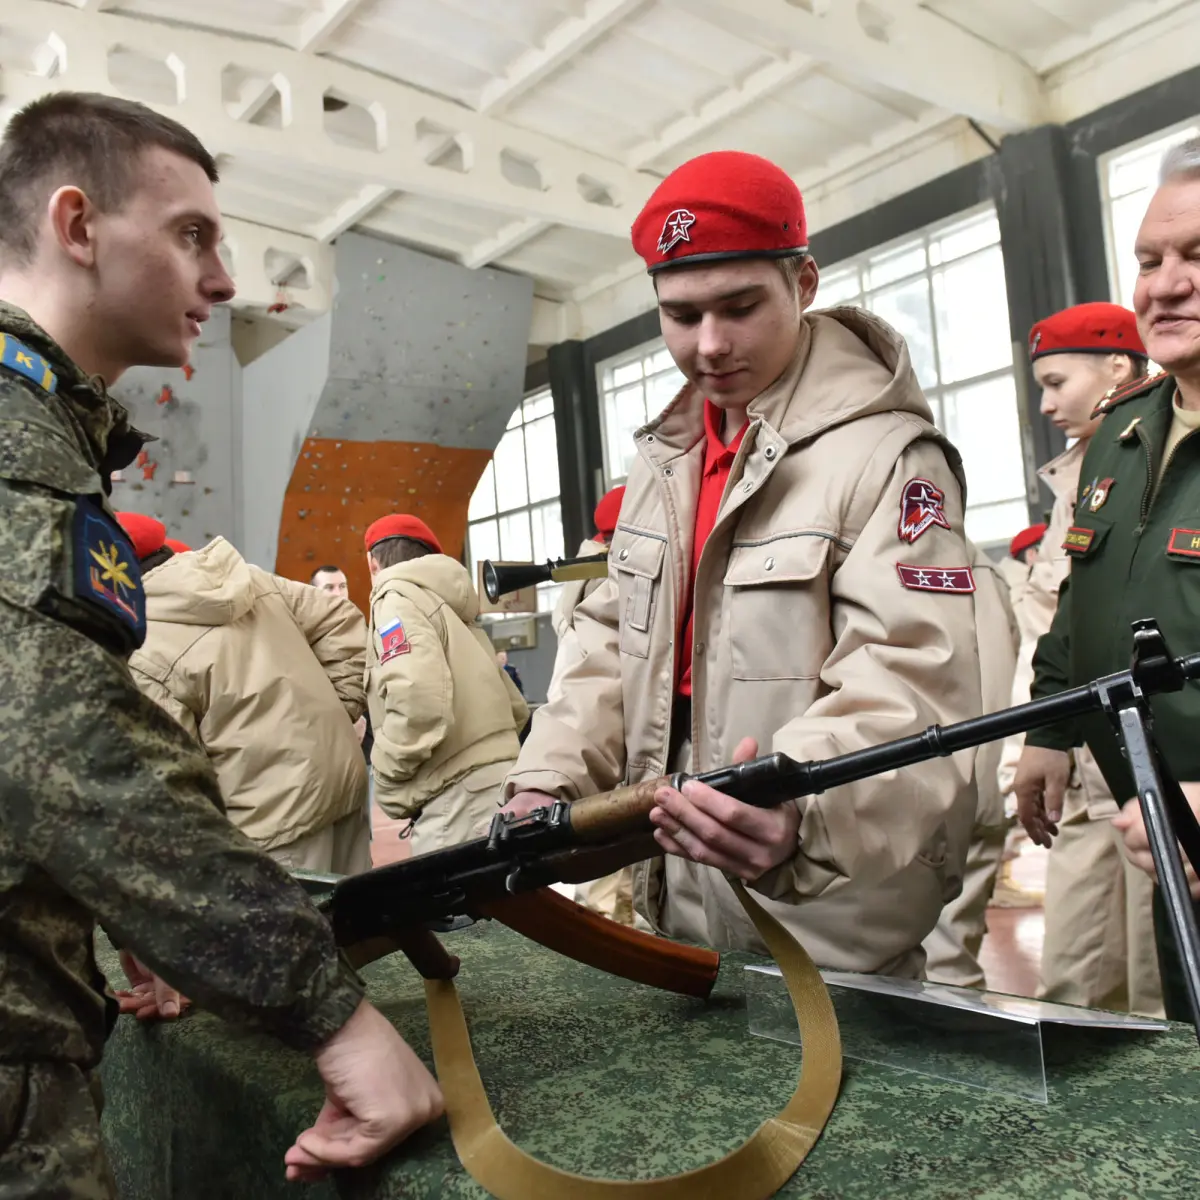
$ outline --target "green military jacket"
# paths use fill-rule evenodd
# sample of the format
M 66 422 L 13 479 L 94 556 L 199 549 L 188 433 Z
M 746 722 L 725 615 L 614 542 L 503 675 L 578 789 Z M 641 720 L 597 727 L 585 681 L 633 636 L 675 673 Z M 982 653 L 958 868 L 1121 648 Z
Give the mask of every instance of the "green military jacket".
M 1039 698 L 1129 667 L 1132 648 L 1131 621 L 1149 617 L 1157 620 L 1174 655 L 1200 652 L 1200 437 L 1193 431 L 1179 443 L 1165 466 L 1161 461 L 1173 417 L 1174 378 L 1160 375 L 1115 392 L 1101 404 L 1106 416 L 1092 437 L 1082 465 L 1074 522 L 1063 545 L 1072 560 L 1070 577 L 1062 584 L 1054 624 L 1036 648 L 1032 697 Z M 1190 682 L 1181 692 L 1154 696 L 1155 736 L 1163 754 L 1179 780 L 1200 780 L 1200 684 Z M 1065 750 L 1087 742 L 1115 798 L 1121 803 L 1135 796 L 1133 782 L 1107 718 L 1098 716 L 1029 733 L 1027 744 Z
M 105 1037 L 105 1002 L 92 951 L 94 918 L 165 980 L 205 1007 L 267 1029 L 298 1046 L 313 1047 L 341 1027 L 362 998 L 363 984 L 336 952 L 330 928 L 293 881 L 228 822 L 214 774 L 201 747 L 133 684 L 125 659 L 144 637 L 145 605 L 137 559 L 107 503 L 110 472 L 131 462 L 144 440 L 99 381 L 90 380 L 23 311 L 0 304 L 0 720 L 0 1062 L 51 1060 L 94 1066 Z

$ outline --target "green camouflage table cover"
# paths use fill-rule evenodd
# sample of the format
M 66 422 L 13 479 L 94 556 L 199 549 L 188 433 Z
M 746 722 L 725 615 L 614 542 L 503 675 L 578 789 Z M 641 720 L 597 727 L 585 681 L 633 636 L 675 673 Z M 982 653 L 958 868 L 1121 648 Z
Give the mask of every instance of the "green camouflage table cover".
M 785 1103 L 795 1085 L 800 1049 L 748 1035 L 742 972 L 751 955 L 727 954 L 709 1002 L 676 997 L 612 977 L 549 952 L 494 923 L 483 923 L 444 939 L 463 962 L 458 984 L 482 1076 L 501 1127 L 524 1149 L 570 1172 L 640 1179 L 693 1168 L 728 1152 Z M 833 1200 L 1132 1200 L 1164 1200 L 1194 1195 L 1200 1170 L 1200 1051 L 1189 1027 L 1156 1035 L 1046 1030 L 1050 1103 L 1041 1105 L 848 1060 L 841 1097 L 822 1138 L 780 1196 Z M 323 1093 L 311 1060 L 262 1036 L 240 1032 L 207 1013 L 192 1013 L 176 1024 L 145 1026 L 122 1017 L 105 1058 L 105 1137 L 123 1200 L 324 1200 L 335 1197 L 477 1200 L 487 1195 L 459 1166 L 443 1119 L 375 1165 L 320 1185 L 288 1185 L 282 1154 L 318 1111 Z M 365 968 L 371 998 L 431 1064 L 422 985 L 404 958 L 397 956 Z M 121 978 L 112 954 L 102 961 L 112 979 Z

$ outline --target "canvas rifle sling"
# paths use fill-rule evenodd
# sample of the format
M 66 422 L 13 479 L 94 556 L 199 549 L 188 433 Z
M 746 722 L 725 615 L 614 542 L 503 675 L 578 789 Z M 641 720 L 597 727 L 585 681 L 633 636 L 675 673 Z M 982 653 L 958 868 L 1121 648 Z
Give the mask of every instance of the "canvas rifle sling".
M 790 934 L 746 892 L 740 881 L 730 880 L 734 891 L 780 968 L 796 1012 L 803 1048 L 800 1077 L 795 1093 L 780 1114 L 765 1121 L 745 1143 L 722 1159 L 689 1172 L 651 1180 L 624 1181 L 587 1177 L 566 1172 L 531 1157 L 509 1140 L 496 1123 L 475 1062 L 462 1009 L 453 980 L 426 980 L 425 984 L 434 1059 L 456 1152 L 467 1173 L 498 1200 L 766 1200 L 777 1192 L 795 1172 L 822 1131 L 836 1102 L 843 1069 L 839 1029 L 827 988 L 812 960 Z

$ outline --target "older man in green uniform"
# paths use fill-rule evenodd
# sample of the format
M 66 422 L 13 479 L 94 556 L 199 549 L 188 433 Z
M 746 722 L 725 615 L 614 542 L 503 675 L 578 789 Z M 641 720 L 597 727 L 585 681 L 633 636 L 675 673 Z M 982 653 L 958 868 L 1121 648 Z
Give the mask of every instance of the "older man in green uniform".
M 204 750 L 134 685 L 125 660 L 145 636 L 145 603 L 136 556 L 108 503 L 111 472 L 131 462 L 144 440 L 105 389 L 130 365 L 183 366 L 212 306 L 234 294 L 220 257 L 214 161 L 188 130 L 136 103 L 62 91 L 15 114 L 0 145 L 0 667 L 5 682 L 0 721 L 0 1195 L 15 1200 L 110 1200 L 115 1196 L 100 1141 L 93 1085 L 106 1031 L 106 1003 L 91 944 L 95 920 L 132 955 L 129 969 L 148 986 L 157 974 L 218 1014 L 257 1026 L 314 1055 L 328 1098 L 316 1124 L 286 1154 L 288 1178 L 319 1179 L 330 1167 L 367 1163 L 442 1110 L 437 1086 L 388 1021 L 363 999 L 363 983 L 336 950 L 330 928 L 293 881 L 230 824 Z M 148 1002 L 166 1017 L 178 1011 L 178 993 L 170 992 Z
M 1032 696 L 1037 698 L 1129 666 L 1132 620 L 1154 616 L 1177 654 L 1200 649 L 1200 436 L 1200 258 L 1200 138 L 1170 150 L 1163 162 L 1160 186 L 1150 204 L 1134 247 L 1140 266 L 1134 301 L 1139 331 L 1150 357 L 1166 372 L 1110 393 L 1100 405 L 1105 417 L 1084 458 L 1074 521 L 1063 545 L 1072 560 L 1070 578 L 1062 586 L 1053 626 L 1037 645 Z M 1047 846 L 1061 816 L 1070 747 L 1087 743 L 1123 811 L 1114 819 L 1131 860 L 1152 874 L 1153 866 L 1132 780 L 1115 737 L 1103 716 L 1029 733 L 1015 784 L 1022 819 L 1034 840 Z M 1154 700 L 1156 738 L 1194 810 L 1200 811 L 1200 686 L 1194 684 Z M 1156 892 L 1155 922 L 1167 1015 L 1188 1020 L 1187 998 L 1177 953 Z M 1200 896 L 1200 886 L 1192 875 L 1193 896 Z

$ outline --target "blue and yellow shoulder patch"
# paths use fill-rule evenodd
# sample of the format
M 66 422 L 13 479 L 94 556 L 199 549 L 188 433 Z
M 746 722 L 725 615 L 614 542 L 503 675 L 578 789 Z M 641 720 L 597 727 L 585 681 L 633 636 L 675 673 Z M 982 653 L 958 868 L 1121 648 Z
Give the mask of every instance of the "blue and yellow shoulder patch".
M 77 503 L 73 529 L 74 591 L 76 599 L 95 604 L 119 620 L 135 648 L 143 643 L 146 631 L 146 602 L 139 563 L 134 547 L 118 523 L 96 504 L 81 497 Z
M 57 388 L 57 378 L 44 358 L 10 334 L 0 333 L 0 365 L 30 379 L 49 394 L 54 394 Z
M 1167 377 L 1165 372 L 1160 372 L 1154 375 L 1142 378 L 1109 390 L 1093 411 L 1092 419 L 1103 415 L 1115 407 L 1158 386 Z

